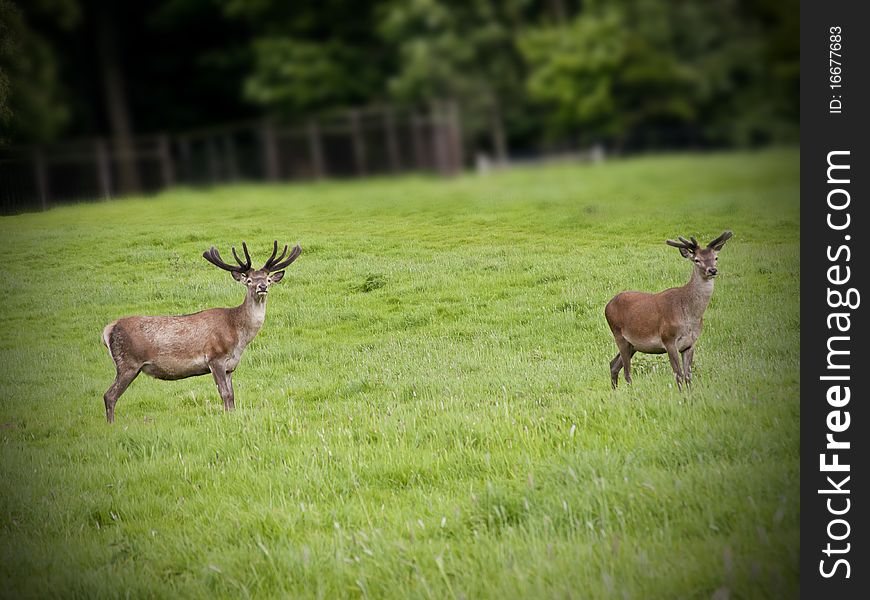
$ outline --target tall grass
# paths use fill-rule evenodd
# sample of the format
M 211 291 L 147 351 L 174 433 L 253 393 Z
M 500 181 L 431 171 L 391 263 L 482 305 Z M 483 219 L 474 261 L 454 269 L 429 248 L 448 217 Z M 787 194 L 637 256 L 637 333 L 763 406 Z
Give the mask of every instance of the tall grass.
M 797 595 L 799 535 L 799 211 L 797 151 L 780 150 L 754 153 L 640 158 L 601 165 L 538 168 L 442 181 L 425 178 L 171 191 L 158 197 L 82 205 L 0 219 L 4 250 L 0 326 L 0 589 L 7 595 L 86 597 L 583 597 L 781 597 Z M 303 253 L 271 295 L 265 326 L 246 351 L 235 377 L 237 411 L 225 414 L 211 377 L 164 383 L 140 376 L 118 402 L 116 425 L 105 424 L 102 396 L 114 374 L 100 336 L 102 326 L 121 315 L 180 314 L 241 301 L 244 289 L 199 256 L 213 242 L 223 250 L 245 239 L 260 262 L 273 240 L 302 243 Z M 610 390 L 608 362 L 617 352 L 602 313 L 607 300 L 622 289 L 658 290 L 686 282 L 692 266 L 662 242 L 679 234 L 711 239 L 728 227 L 736 233 L 720 255 L 720 274 L 697 349 L 694 390 L 679 394 L 665 357 L 636 355 L 633 386 Z

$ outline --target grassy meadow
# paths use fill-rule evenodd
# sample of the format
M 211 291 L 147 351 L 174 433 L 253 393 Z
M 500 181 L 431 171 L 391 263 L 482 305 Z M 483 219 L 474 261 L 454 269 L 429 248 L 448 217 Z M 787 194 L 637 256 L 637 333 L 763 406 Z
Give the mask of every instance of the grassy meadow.
M 799 536 L 799 151 L 786 149 L 747 153 L 643 157 L 594 165 L 558 165 L 442 180 L 426 177 L 286 185 L 242 185 L 203 190 L 176 189 L 159 196 L 57 208 L 45 213 L 0 218 L 4 255 L 0 327 L 0 595 L 14 597 L 582 598 L 777 598 L 797 596 Z M 258 266 L 274 240 L 301 244 L 304 253 L 270 294 L 266 323 L 235 371 L 236 412 L 225 413 L 211 376 L 164 383 L 141 375 L 118 401 L 115 426 L 106 425 L 102 397 L 115 372 L 99 336 L 105 323 L 130 314 L 180 314 L 241 303 L 244 288 L 200 256 L 213 243 L 228 257 L 230 245 L 246 240 Z M 608 363 L 617 352 L 602 312 L 607 301 L 622 289 L 655 291 L 687 282 L 692 266 L 663 240 L 692 234 L 705 243 L 729 227 L 736 234 L 720 254 L 720 274 L 696 352 L 693 392 L 678 394 L 666 356 L 635 355 L 632 386 L 611 390 Z

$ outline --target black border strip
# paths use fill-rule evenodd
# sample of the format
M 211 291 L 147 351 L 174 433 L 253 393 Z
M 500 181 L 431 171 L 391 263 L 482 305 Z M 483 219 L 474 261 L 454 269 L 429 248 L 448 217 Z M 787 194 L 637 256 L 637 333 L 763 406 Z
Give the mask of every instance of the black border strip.
M 870 534 L 867 530 L 868 494 L 858 491 L 870 489 L 866 465 L 868 450 L 865 440 L 870 431 L 862 333 L 867 333 L 866 306 L 870 297 L 857 298 L 849 289 L 864 293 L 868 268 L 866 251 L 868 224 L 863 207 L 868 198 L 868 128 L 863 114 L 870 109 L 867 81 L 870 68 L 870 21 L 861 18 L 862 2 L 841 0 L 801 0 L 801 520 L 801 587 L 804 597 L 865 598 L 870 580 Z M 841 88 L 832 87 L 832 66 L 831 58 L 841 63 Z M 824 462 L 849 465 L 848 470 L 823 470 L 819 459 L 824 453 Z M 840 36 L 839 58 L 831 53 L 838 32 Z M 828 433 L 837 444 L 828 447 Z M 828 169 L 829 163 L 848 168 Z M 842 300 L 854 306 L 835 306 Z M 830 317 L 832 313 L 849 316 Z M 847 386 L 850 400 L 845 400 Z

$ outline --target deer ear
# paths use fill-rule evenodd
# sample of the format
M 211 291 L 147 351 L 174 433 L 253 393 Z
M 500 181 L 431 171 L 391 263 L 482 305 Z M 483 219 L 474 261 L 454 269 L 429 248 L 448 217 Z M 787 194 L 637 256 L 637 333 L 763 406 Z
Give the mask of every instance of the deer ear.
M 281 271 L 275 272 L 270 274 L 271 279 L 272 283 L 276 283 L 282 280 L 283 276 L 284 278 L 285 271 Z
M 680 247 L 679 250 L 682 256 L 685 258 L 689 259 L 694 257 L 694 254 L 690 249 Z
M 231 274 L 234 279 L 238 282 L 242 282 L 245 278 L 247 274 L 236 271 L 232 271 Z

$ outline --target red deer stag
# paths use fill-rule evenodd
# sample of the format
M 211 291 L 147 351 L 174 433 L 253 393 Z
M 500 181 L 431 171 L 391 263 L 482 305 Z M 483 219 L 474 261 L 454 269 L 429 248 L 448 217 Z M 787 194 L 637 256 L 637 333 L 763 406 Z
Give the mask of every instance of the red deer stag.
M 214 308 L 183 316 L 131 316 L 114 321 L 103 329 L 102 338 L 116 366 L 115 380 L 103 396 L 108 423 L 114 422 L 114 408 L 119 397 L 141 372 L 161 380 L 173 380 L 212 373 L 226 411 L 234 408 L 232 376 L 246 347 L 262 327 L 265 318 L 267 293 L 270 285 L 279 282 L 284 276 L 284 269 L 298 258 L 302 250 L 297 244 L 287 257 L 287 245 L 277 257 L 278 244 L 275 240 L 272 254 L 260 270 L 253 269 L 246 244 L 242 243 L 246 261 L 241 260 L 233 247 L 232 252 L 238 266 L 224 262 L 214 245 L 202 256 L 212 264 L 231 273 L 233 278 L 247 287 L 247 293 L 242 305 L 232 308 Z
M 693 236 L 689 241 L 679 236 L 679 241 L 667 240 L 668 245 L 678 248 L 682 256 L 695 262 L 690 281 L 682 287 L 671 288 L 656 294 L 628 291 L 617 294 L 606 306 L 605 315 L 619 351 L 610 364 L 612 388 L 616 388 L 620 369 L 624 369 L 624 376 L 627 383 L 631 383 L 630 361 L 636 351 L 652 354 L 667 353 L 680 392 L 684 381 L 691 386 L 691 370 L 695 344 L 701 333 L 704 313 L 710 301 L 713 291 L 713 279 L 718 275 L 717 254 L 732 235 L 732 231 L 726 231 L 702 249 Z M 682 353 L 682 368 L 678 354 Z

